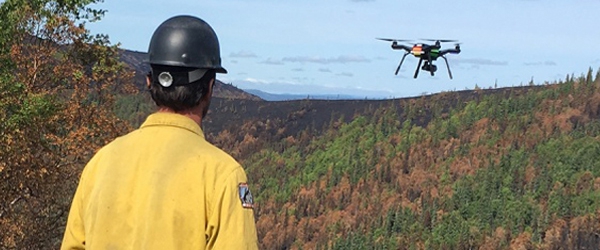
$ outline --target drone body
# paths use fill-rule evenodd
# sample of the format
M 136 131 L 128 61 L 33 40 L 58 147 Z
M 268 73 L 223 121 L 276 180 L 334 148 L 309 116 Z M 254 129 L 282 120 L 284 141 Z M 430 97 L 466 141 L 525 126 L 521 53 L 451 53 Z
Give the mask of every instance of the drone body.
M 405 42 L 410 40 L 403 40 L 383 38 L 376 38 L 385 41 L 391 41 L 392 43 L 391 47 L 395 50 L 404 50 L 405 52 L 395 73 L 397 75 L 407 54 L 411 54 L 419 59 L 418 65 L 413 78 L 417 78 L 420 69 L 430 72 L 432 77 L 437 70 L 437 66 L 432 63 L 440 57 L 442 57 L 445 61 L 448 71 L 450 79 L 452 79 L 452 75 L 445 55 L 449 53 L 453 54 L 457 54 L 461 52 L 459 43 L 455 43 L 455 48 L 441 50 L 441 42 L 458 42 L 454 40 L 441 40 L 423 39 L 421 40 L 435 41 L 435 44 L 416 43 L 413 46 L 398 44 L 398 42 Z

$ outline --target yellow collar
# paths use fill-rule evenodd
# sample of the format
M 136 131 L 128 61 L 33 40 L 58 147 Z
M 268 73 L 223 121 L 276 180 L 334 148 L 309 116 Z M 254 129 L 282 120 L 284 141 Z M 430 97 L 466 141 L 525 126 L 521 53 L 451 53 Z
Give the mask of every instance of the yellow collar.
M 171 126 L 180 128 L 188 130 L 198 135 L 204 139 L 204 135 L 202 130 L 198 124 L 191 119 L 185 116 L 179 114 L 163 112 L 156 112 L 147 117 L 146 121 L 142 124 L 140 128 L 142 129 L 146 127 L 155 126 Z

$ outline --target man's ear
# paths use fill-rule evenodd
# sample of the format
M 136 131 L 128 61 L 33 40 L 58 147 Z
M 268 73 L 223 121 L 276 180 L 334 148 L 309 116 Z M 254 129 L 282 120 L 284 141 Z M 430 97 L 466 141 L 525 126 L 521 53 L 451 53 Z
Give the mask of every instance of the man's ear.
M 146 84 L 148 89 L 150 89 L 151 83 L 152 82 L 151 77 L 151 73 L 148 73 L 146 76 Z
M 215 78 L 212 78 L 209 83 L 208 90 L 206 93 L 207 98 L 208 97 L 211 97 L 212 95 L 213 90 L 215 82 Z

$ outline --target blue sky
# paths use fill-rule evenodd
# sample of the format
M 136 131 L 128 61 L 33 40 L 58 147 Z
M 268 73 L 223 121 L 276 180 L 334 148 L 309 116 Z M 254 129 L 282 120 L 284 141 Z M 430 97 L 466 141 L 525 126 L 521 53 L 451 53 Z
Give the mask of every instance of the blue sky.
M 598 29 L 600 0 L 517 0 L 409 1 L 387 0 L 216 0 L 204 1 L 180 0 L 160 1 L 106 0 L 96 6 L 108 11 L 102 21 L 87 25 L 92 32 L 107 34 L 113 43 L 121 43 L 121 48 L 146 52 L 151 35 L 157 26 L 170 17 L 182 14 L 198 16 L 208 22 L 215 30 L 220 40 L 223 65 L 230 74 L 219 74 L 216 78 L 244 89 L 258 89 L 269 93 L 314 94 L 345 94 L 371 98 L 416 96 L 428 93 L 466 89 L 525 85 L 532 79 L 537 84 L 563 79 L 568 74 L 582 75 L 591 67 L 595 72 L 600 66 L 600 33 Z M 374 39 L 378 37 L 404 39 L 458 39 L 461 43 L 461 54 L 447 56 L 454 79 L 450 80 L 443 59 L 437 61 L 438 70 L 433 77 L 421 70 L 417 79 L 412 78 L 418 59 L 408 55 L 397 77 L 393 74 L 404 52 L 391 50 L 390 43 Z

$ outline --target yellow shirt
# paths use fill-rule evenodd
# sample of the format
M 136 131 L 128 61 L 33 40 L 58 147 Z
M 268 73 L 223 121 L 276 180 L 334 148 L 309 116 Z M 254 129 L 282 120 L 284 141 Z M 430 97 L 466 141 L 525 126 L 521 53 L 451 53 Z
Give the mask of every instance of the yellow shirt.
M 235 249 L 257 249 L 257 239 L 251 195 L 248 190 L 246 174 L 242 167 L 231 157 L 205 140 L 201 129 L 193 120 L 181 115 L 166 113 L 156 113 L 149 116 L 140 128 L 115 140 L 101 149 L 85 167 L 72 203 L 61 249 Z

